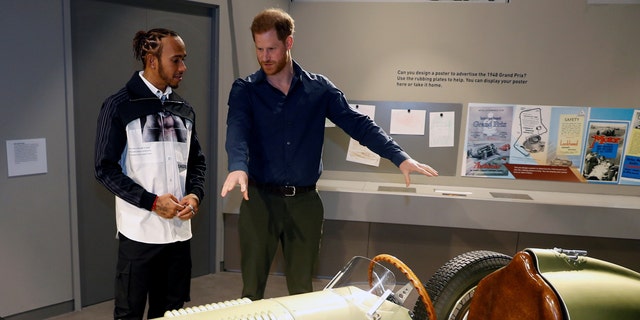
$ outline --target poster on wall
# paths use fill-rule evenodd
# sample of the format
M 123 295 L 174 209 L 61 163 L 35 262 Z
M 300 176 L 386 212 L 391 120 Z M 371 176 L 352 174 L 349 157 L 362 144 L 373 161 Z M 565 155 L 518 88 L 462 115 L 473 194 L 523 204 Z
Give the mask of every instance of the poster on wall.
M 473 108 L 469 108 L 467 123 L 467 140 L 465 143 L 466 154 L 464 162 L 463 175 L 471 176 L 510 177 L 509 172 L 505 166 L 509 161 L 509 156 L 513 110 L 513 106 L 508 105 L 476 104 Z
M 620 183 L 625 184 L 640 185 L 640 111 L 635 109 L 632 119 L 626 143 L 626 155 L 624 158 L 620 178 Z
M 515 112 L 515 122 L 512 127 L 514 139 L 513 144 L 514 151 L 512 163 L 531 164 L 544 164 L 546 161 L 547 148 L 549 137 L 549 122 L 550 120 L 549 109 L 537 106 L 517 106 Z
M 567 106 L 507 105 L 503 104 L 469 103 L 465 146 L 467 151 L 464 156 L 462 172 L 463 176 L 574 182 L 616 184 L 640 184 L 640 113 L 632 109 L 591 108 L 587 107 Z M 629 150 L 625 155 L 625 148 Z
M 625 137 L 627 132 L 627 123 L 622 122 L 604 121 L 589 121 L 588 137 L 584 154 L 584 162 L 582 172 L 583 177 L 588 180 L 601 182 L 612 183 L 618 181 L 619 171 Z

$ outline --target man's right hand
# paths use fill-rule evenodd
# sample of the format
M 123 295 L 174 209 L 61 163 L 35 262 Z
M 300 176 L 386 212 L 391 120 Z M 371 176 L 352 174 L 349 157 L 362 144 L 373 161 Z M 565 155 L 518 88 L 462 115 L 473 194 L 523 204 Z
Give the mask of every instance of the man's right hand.
M 242 192 L 244 200 L 249 200 L 248 193 L 248 176 L 246 172 L 241 170 L 237 170 L 229 173 L 222 187 L 221 196 L 224 197 L 238 185 L 240 185 L 240 191 Z
M 186 207 L 180 204 L 179 205 L 179 200 L 173 195 L 169 193 L 163 195 L 159 195 L 156 201 L 155 209 L 153 211 L 162 217 L 167 219 L 171 219 L 176 216 L 177 213 Z

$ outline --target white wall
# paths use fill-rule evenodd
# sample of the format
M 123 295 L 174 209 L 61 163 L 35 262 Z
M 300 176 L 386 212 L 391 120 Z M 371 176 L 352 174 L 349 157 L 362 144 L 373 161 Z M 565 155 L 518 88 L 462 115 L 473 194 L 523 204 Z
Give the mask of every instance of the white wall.
M 296 22 L 294 57 L 309 70 L 325 74 L 353 100 L 378 101 L 440 102 L 469 104 L 475 102 L 542 105 L 635 108 L 640 107 L 640 65 L 637 53 L 640 49 L 637 33 L 640 28 L 640 5 L 588 5 L 586 0 L 511 0 L 508 4 L 423 2 L 375 3 L 332 1 L 293 2 L 290 11 Z M 442 88 L 409 88 L 396 86 L 397 70 L 437 70 L 463 72 L 475 71 L 514 72 L 526 73 L 527 84 L 519 86 L 445 83 Z M 457 176 L 432 179 L 415 176 L 415 182 L 429 184 L 492 187 L 535 190 L 574 191 L 601 194 L 638 194 L 637 187 L 591 185 L 575 183 L 554 183 L 547 181 L 507 181 L 500 179 L 461 178 L 459 171 Z M 402 182 L 394 177 L 358 173 L 325 171 L 324 178 Z M 464 134 L 456 145 L 462 155 Z M 458 172 L 463 160 L 458 156 Z M 462 119 L 466 119 L 466 108 L 463 109 Z

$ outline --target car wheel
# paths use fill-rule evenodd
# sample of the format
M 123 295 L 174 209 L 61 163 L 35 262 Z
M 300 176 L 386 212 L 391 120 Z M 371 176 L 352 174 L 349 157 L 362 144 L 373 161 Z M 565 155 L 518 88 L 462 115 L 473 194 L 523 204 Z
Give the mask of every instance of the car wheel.
M 425 287 L 432 301 L 436 314 L 437 320 L 462 320 L 466 318 L 475 289 L 478 284 L 484 277 L 508 264 L 512 258 L 511 256 L 491 251 L 480 250 L 468 252 L 455 257 L 439 268 L 433 276 L 426 282 Z M 419 320 L 425 320 L 429 319 L 424 305 L 418 301 L 414 307 L 414 319 Z
M 378 261 L 384 261 L 394 266 L 403 274 L 404 274 L 417 291 L 419 296 L 418 302 L 421 302 L 425 311 L 425 315 L 428 317 L 432 316 L 437 317 L 431 300 L 423 284 L 409 267 L 397 258 L 388 254 L 380 254 L 373 258 L 368 271 L 368 278 L 370 286 L 373 284 L 373 273 L 374 263 Z

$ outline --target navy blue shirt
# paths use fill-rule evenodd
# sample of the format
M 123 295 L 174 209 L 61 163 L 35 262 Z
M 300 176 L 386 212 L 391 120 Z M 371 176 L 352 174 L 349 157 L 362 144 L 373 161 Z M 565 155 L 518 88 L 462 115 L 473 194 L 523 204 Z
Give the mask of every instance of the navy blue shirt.
M 315 185 L 322 172 L 322 153 L 324 138 L 325 117 L 330 120 L 357 141 L 382 157 L 390 160 L 397 166 L 409 157 L 400 146 L 367 116 L 359 113 L 351 108 L 343 93 L 325 76 L 304 71 L 294 60 L 294 74 L 288 94 L 285 94 L 268 83 L 265 73 L 261 70 L 243 79 L 237 79 L 231 89 L 228 104 L 226 147 L 229 171 L 243 170 L 248 173 L 249 178 L 263 184 L 303 186 Z

